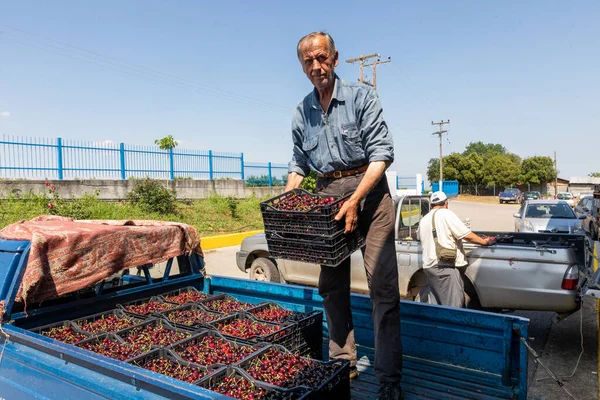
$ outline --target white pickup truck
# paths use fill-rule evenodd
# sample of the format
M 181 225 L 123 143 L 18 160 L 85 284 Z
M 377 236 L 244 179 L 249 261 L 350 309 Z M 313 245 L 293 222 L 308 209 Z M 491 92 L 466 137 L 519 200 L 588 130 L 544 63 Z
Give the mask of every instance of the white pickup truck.
M 586 282 L 581 271 L 591 275 L 585 259 L 585 235 L 521 233 L 511 232 L 475 232 L 497 237 L 498 243 L 488 248 L 465 243 L 469 265 L 462 269 L 468 307 L 498 310 L 529 310 L 552 311 L 565 315 L 579 310 L 581 290 Z M 429 199 L 424 196 L 405 196 L 396 199 L 396 246 L 399 275 L 399 290 L 402 298 L 431 302 L 433 296 L 428 296 L 427 280 L 422 270 L 422 249 L 416 233 L 420 220 L 429 210 Z M 264 234 L 257 234 L 244 240 L 237 254 L 237 265 L 243 272 L 249 272 L 250 279 L 287 282 L 317 287 L 320 267 L 315 264 L 279 259 L 273 259 L 270 255 Z M 357 251 L 351 255 L 352 281 L 352 291 L 366 294 L 368 290 L 361 251 Z

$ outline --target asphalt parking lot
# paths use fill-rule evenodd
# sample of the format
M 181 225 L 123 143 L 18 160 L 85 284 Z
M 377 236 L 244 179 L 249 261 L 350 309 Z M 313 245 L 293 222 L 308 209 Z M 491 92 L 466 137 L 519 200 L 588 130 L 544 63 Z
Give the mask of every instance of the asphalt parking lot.
M 540 357 L 541 361 L 560 377 L 567 389 L 579 400 L 598 400 L 598 342 L 597 325 L 598 317 L 597 299 L 584 299 L 582 309 L 563 320 L 557 320 L 555 314 L 550 312 L 533 312 L 521 311 L 514 314 L 530 319 L 529 332 L 529 342 Z M 451 201 L 450 207 L 462 219 L 470 218 L 472 230 L 499 231 L 514 231 L 514 224 L 512 214 L 518 210 L 518 205 L 504 204 L 481 204 Z M 571 399 L 568 395 L 552 380 L 542 367 L 536 364 L 530 354 L 528 372 L 528 399 Z M 239 246 L 206 251 L 206 266 L 208 273 L 243 278 L 248 276 L 238 269 L 235 262 L 235 254 Z M 578 359 L 582 350 L 583 342 L 583 352 L 578 364 Z M 572 374 L 577 364 L 576 372 Z

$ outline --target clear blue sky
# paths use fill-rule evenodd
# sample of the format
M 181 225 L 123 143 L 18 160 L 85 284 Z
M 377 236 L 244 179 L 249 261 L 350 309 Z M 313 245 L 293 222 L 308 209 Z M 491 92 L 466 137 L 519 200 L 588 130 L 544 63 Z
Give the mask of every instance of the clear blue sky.
M 427 160 L 438 155 L 438 143 L 431 120 L 451 119 L 450 134 L 444 141 L 444 154 L 461 150 L 471 141 L 497 142 L 523 157 L 557 153 L 562 178 L 600 170 L 600 133 L 600 2 L 594 1 L 325 1 L 321 2 L 161 0 L 47 1 L 0 1 L 0 134 L 151 144 L 155 139 L 172 133 L 183 147 L 219 151 L 244 152 L 247 161 L 287 162 L 291 154 L 291 116 L 296 105 L 311 88 L 295 56 L 296 41 L 313 30 L 326 30 L 334 36 L 342 61 L 336 71 L 344 80 L 357 80 L 358 67 L 342 60 L 373 52 L 394 60 L 378 67 L 378 89 L 397 152 L 393 168 L 403 175 L 426 171 Z

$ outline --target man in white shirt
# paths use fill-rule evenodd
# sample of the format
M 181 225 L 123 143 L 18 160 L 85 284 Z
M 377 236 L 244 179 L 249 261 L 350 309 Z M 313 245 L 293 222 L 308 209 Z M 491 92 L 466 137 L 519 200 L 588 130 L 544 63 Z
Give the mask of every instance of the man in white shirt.
M 458 268 L 468 264 L 462 243 L 463 239 L 475 244 L 486 246 L 496 243 L 492 238 L 483 239 L 471 231 L 455 213 L 448 209 L 448 199 L 443 191 L 433 192 L 430 198 L 432 209 L 419 223 L 418 238 L 421 242 L 423 253 L 423 270 L 429 281 L 430 290 L 436 298 L 438 304 L 462 308 L 465 304 L 464 293 L 464 285 Z M 455 257 L 454 262 L 448 261 L 440 261 L 440 257 L 446 260 L 449 250 L 453 250 L 451 259 Z M 445 256 L 440 254 L 440 247 L 444 248 Z M 440 244 L 436 249 L 435 236 Z M 435 235 L 434 234 L 434 220 L 435 222 Z

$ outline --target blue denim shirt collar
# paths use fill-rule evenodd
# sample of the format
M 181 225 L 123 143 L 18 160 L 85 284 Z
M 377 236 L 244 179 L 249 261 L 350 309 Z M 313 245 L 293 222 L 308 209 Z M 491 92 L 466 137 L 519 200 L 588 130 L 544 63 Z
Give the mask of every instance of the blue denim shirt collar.
M 335 79 L 334 83 L 334 87 L 331 101 L 335 100 L 338 101 L 342 101 L 344 100 L 342 92 L 344 92 L 340 88 L 341 85 L 338 84 L 341 79 L 337 74 L 334 74 Z M 321 106 L 319 102 L 319 97 L 318 92 L 316 88 L 314 88 L 312 93 L 311 102 L 311 107 L 315 109 L 321 109 Z

